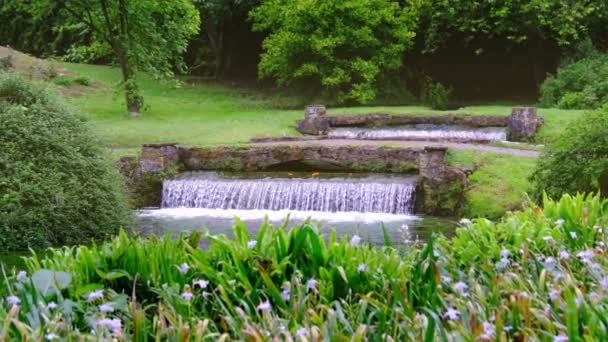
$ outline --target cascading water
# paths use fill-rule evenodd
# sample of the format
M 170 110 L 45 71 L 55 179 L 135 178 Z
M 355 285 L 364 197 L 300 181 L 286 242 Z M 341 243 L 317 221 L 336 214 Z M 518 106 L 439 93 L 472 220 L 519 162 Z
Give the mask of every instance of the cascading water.
M 283 210 L 329 212 L 344 212 L 409 214 L 413 213 L 413 208 L 416 183 L 415 177 L 386 177 L 372 176 L 360 178 L 344 177 L 320 178 L 272 178 L 250 179 L 223 177 L 215 173 L 203 172 L 163 181 L 162 208 L 192 208 L 256 210 Z
M 348 139 L 384 140 L 395 139 L 432 140 L 449 140 L 472 141 L 503 141 L 507 139 L 507 133 L 506 128 L 497 127 L 474 128 L 455 125 L 439 125 L 419 124 L 421 125 L 397 126 L 393 126 L 378 128 L 337 128 L 330 130 L 329 137 L 335 138 Z

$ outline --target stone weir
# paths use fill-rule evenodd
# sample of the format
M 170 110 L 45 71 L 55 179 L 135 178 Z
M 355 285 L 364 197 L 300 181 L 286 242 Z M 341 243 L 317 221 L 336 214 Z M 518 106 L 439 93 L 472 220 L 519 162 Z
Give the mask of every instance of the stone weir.
M 122 173 L 128 176 L 131 191 L 137 207 L 160 206 L 161 180 L 169 178 L 179 172 L 205 170 L 230 171 L 264 171 L 287 163 L 311 161 L 320 162 L 338 167 L 346 171 L 396 173 L 420 176 L 416 192 L 416 213 L 443 216 L 454 216 L 464 203 L 464 193 L 468 184 L 466 171 L 448 166 L 447 159 L 447 147 L 427 147 L 423 148 L 409 147 L 380 147 L 301 145 L 288 145 L 276 144 L 259 146 L 237 147 L 184 147 L 173 144 L 149 144 L 143 146 L 140 159 L 129 157 L 121 159 L 120 166 Z
M 510 116 L 502 115 L 436 114 L 432 115 L 379 113 L 327 115 L 325 105 L 310 105 L 305 108 L 305 118 L 296 122 L 296 129 L 303 134 L 317 136 L 326 136 L 330 129 L 340 127 L 372 127 L 420 125 L 456 126 L 475 128 L 505 127 L 507 131 L 508 141 L 529 141 L 533 138 L 544 121 L 542 117 L 538 116 L 535 108 L 527 107 L 514 107 Z

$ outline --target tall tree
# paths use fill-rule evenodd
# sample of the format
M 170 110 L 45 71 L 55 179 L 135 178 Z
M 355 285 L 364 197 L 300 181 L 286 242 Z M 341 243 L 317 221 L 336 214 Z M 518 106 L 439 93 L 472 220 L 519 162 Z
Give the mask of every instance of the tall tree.
M 136 71 L 145 71 L 159 77 L 171 77 L 174 70 L 184 68 L 180 55 L 185 51 L 190 37 L 197 33 L 200 25 L 200 17 L 191 0 L 62 0 L 68 20 L 62 27 L 76 28 L 91 34 L 95 44 L 105 45 L 111 49 L 115 61 L 119 64 L 122 75 L 121 85 L 124 90 L 127 110 L 129 114 L 135 116 L 140 115 L 143 101 L 135 79 Z M 55 0 L 44 0 L 51 6 Z

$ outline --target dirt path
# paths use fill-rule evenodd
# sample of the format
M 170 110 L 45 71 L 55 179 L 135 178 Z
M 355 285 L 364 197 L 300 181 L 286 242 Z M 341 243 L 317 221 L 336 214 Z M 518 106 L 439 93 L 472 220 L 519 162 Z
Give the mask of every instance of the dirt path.
M 538 151 L 526 150 L 513 148 L 501 147 L 479 144 L 474 144 L 447 142 L 404 141 L 394 140 L 396 141 L 384 140 L 380 141 L 376 140 L 360 140 L 338 139 L 328 139 L 324 140 L 300 141 L 256 143 L 261 145 L 265 144 L 302 145 L 317 145 L 338 146 L 342 145 L 355 146 L 380 146 L 403 147 L 445 146 L 445 147 L 463 150 L 474 150 L 498 153 L 518 156 L 535 158 L 541 156 L 542 153 Z

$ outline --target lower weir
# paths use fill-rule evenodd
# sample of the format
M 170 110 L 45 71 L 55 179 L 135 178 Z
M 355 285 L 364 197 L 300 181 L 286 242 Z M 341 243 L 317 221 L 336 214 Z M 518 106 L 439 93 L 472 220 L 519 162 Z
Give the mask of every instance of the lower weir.
M 382 176 L 350 177 L 342 175 L 324 175 L 324 179 L 319 177 L 303 178 L 253 178 L 249 174 L 247 179 L 222 176 L 213 172 L 196 172 L 183 175 L 177 178 L 163 181 L 162 198 L 162 208 L 189 208 L 267 210 L 289 210 L 302 211 L 413 214 L 416 185 L 416 177 L 388 177 Z

